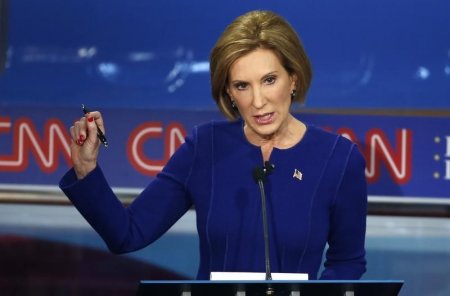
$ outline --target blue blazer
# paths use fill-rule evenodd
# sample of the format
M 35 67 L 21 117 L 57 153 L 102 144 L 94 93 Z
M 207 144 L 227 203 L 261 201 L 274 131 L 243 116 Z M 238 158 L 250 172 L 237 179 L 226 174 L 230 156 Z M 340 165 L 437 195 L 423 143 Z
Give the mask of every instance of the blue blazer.
M 77 180 L 72 168 L 61 180 L 60 187 L 84 217 L 102 237 L 112 252 L 119 253 L 130 252 L 144 247 L 159 238 L 188 210 L 194 205 L 196 211 L 200 250 L 200 260 L 197 279 L 208 279 L 211 271 L 265 272 L 263 231 L 259 188 L 253 179 L 252 173 L 255 167 L 264 165 L 260 148 L 249 143 L 244 134 L 242 121 L 231 122 L 212 122 L 194 128 L 192 133 L 170 159 L 162 171 L 126 209 L 113 193 L 99 166 L 82 180 Z M 364 272 L 366 264 L 364 247 L 367 209 L 367 198 L 364 160 L 356 145 L 344 137 L 330 133 L 312 125 L 307 125 L 306 133 L 300 142 L 288 149 L 274 148 L 269 161 L 276 166 L 265 182 L 269 227 L 271 272 L 291 272 L 308 273 L 310 279 L 317 279 L 324 249 L 328 243 L 321 279 L 359 279 Z

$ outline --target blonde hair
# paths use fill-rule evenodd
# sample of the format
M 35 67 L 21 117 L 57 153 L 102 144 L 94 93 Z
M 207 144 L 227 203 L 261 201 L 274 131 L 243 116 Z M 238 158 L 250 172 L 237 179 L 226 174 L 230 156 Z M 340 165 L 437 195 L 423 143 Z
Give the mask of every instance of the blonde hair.
M 212 95 L 221 112 L 231 120 L 236 120 L 240 116 L 238 110 L 232 106 L 231 100 L 227 92 L 228 76 L 231 65 L 239 58 L 259 48 L 270 49 L 277 55 L 286 71 L 291 75 L 295 75 L 297 79 L 295 96 L 293 100 L 304 104 L 305 99 L 312 77 L 312 71 L 310 63 L 305 51 L 297 34 L 290 24 L 280 16 L 270 11 L 262 11 L 258 10 L 249 12 L 236 18 L 225 30 L 219 38 L 211 52 L 210 59 L 210 71 Z

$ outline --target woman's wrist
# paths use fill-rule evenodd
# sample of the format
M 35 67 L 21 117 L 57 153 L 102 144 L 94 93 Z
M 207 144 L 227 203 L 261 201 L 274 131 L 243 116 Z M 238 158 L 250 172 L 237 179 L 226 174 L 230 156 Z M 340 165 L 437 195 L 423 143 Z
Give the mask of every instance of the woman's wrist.
M 94 170 L 96 166 L 96 162 L 92 162 L 94 163 L 88 163 L 76 165 L 74 165 L 74 169 L 77 179 L 80 180 L 87 176 L 88 174 Z

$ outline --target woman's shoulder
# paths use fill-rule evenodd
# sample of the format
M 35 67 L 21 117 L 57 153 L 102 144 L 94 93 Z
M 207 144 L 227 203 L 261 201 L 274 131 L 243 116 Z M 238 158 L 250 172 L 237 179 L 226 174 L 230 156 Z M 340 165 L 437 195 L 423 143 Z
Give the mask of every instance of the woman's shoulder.
M 307 134 L 309 138 L 314 141 L 319 142 L 325 142 L 336 143 L 334 144 L 340 143 L 340 145 L 345 145 L 350 146 L 354 144 L 353 142 L 344 136 L 336 133 L 328 129 L 323 128 L 315 125 L 306 123 L 307 129 Z
M 352 141 L 343 135 L 331 131 L 326 129 L 315 126 L 308 126 L 310 148 L 313 149 L 314 153 L 325 156 L 324 159 L 326 161 L 328 169 L 334 173 L 341 172 L 348 170 L 357 174 L 364 174 L 365 163 L 365 159 L 361 150 L 357 143 Z
M 239 134 L 240 132 L 239 126 L 240 126 L 239 122 L 221 121 L 210 121 L 197 125 L 193 128 L 192 133 L 186 137 L 186 142 L 191 143 L 196 154 L 202 157 L 209 157 L 213 152 L 217 152 L 219 147 L 236 147 L 240 138 Z
M 311 147 L 316 147 L 313 149 L 324 149 L 332 153 L 329 155 L 334 155 L 340 157 L 345 155 L 356 154 L 361 154 L 358 148 L 358 144 L 352 141 L 348 138 L 343 135 L 333 132 L 327 129 L 316 126 L 315 125 L 307 124 L 307 141 Z
M 235 121 L 217 120 L 213 120 L 208 122 L 202 123 L 194 127 L 194 131 L 198 137 L 202 137 L 206 136 L 210 137 L 222 133 L 238 133 L 240 129 L 239 129 L 242 125 L 239 120 Z

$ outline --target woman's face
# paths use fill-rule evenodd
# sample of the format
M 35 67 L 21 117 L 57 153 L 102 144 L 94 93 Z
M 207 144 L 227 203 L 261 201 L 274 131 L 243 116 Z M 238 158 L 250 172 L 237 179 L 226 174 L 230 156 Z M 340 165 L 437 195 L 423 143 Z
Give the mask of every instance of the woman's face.
M 278 57 L 272 50 L 264 49 L 258 49 L 238 59 L 232 64 L 229 74 L 229 83 L 227 89 L 228 94 L 235 103 L 247 127 L 249 132 L 258 137 L 265 138 L 275 136 L 287 128 L 287 122 L 290 117 L 291 93 L 295 88 L 296 77 L 289 74 L 282 65 Z

